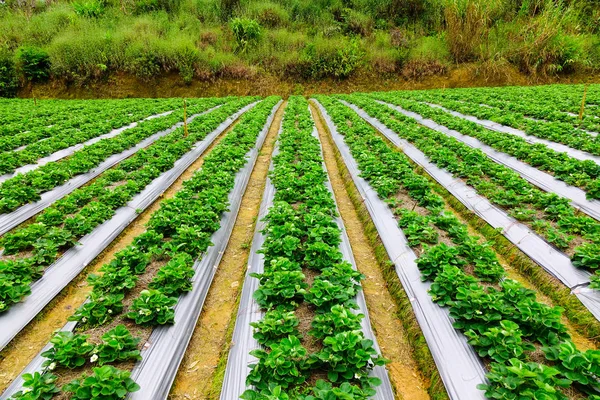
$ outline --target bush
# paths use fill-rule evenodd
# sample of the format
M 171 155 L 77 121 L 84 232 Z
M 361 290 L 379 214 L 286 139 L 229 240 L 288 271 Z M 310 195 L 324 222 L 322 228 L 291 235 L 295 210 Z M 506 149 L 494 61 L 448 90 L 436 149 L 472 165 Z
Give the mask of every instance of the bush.
M 18 88 L 18 80 L 14 62 L 11 56 L 7 53 L 0 53 L 0 97 L 14 97 Z
M 105 6 L 103 0 L 86 0 L 88 1 L 74 2 L 73 7 L 76 14 L 82 17 L 93 18 L 97 18 L 103 15 L 105 11 Z
M 509 34 L 508 42 L 514 44 L 508 51 L 507 58 L 524 73 L 535 75 L 549 75 L 573 70 L 576 65 L 585 60 L 583 41 L 581 36 L 569 33 L 568 29 L 576 24 L 572 10 L 557 6 L 557 7 L 545 9 L 543 13 L 519 25 L 518 31 Z
M 150 12 L 155 11 L 163 10 L 169 13 L 175 12 L 179 9 L 181 4 L 181 0 L 135 0 L 134 11 L 137 14 L 142 14 Z
M 262 26 L 274 28 L 286 25 L 289 21 L 290 18 L 288 12 L 280 4 L 269 2 L 262 2 L 258 3 L 253 3 L 249 6 L 248 15 L 252 18 L 256 19 Z
M 17 66 L 22 75 L 28 80 L 36 82 L 47 80 L 49 78 L 50 66 L 50 58 L 47 52 L 40 48 L 29 46 L 21 47 L 17 52 Z
M 354 39 L 349 41 L 335 40 L 319 41 L 308 44 L 301 55 L 302 73 L 306 78 L 321 78 L 325 77 L 346 78 L 359 66 L 364 56 L 364 51 L 361 49 L 359 40 Z
M 236 42 L 236 50 L 244 53 L 251 47 L 257 44 L 261 36 L 261 26 L 256 20 L 243 18 L 235 18 L 231 21 L 230 26 Z

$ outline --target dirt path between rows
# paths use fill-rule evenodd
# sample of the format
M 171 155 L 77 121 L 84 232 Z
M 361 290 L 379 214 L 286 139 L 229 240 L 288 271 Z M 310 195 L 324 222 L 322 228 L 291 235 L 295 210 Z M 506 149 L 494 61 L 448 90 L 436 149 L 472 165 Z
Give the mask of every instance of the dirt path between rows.
M 183 187 L 183 182 L 191 178 L 194 173 L 201 168 L 205 158 L 237 123 L 239 119 L 221 134 L 220 134 L 201 156 L 149 207 L 142 213 L 112 242 L 110 246 L 91 263 L 21 332 L 14 339 L 0 354 L 0 394 L 4 391 L 8 386 L 49 341 L 54 331 L 63 327 L 67 320 L 89 295 L 93 288 L 86 283 L 87 276 L 91 273 L 97 273 L 101 266 L 112 260 L 114 254 L 131 244 L 134 238 L 145 231 L 145 225 L 155 211 L 159 209 L 162 201 L 173 197 Z
M 209 291 L 200 317 L 168 399 L 217 399 L 220 393 L 226 362 L 240 294 L 244 278 L 256 221 L 266 182 L 266 178 L 277 134 L 287 103 L 283 103 L 276 113 L 244 194 L 237 219 L 230 239 Z
M 323 155 L 340 213 L 346 227 L 352 249 L 358 268 L 366 277 L 362 282 L 363 289 L 372 326 L 383 355 L 391 361 L 387 366 L 392 384 L 396 392 L 397 398 L 409 400 L 430 399 L 427 390 L 429 384 L 418 368 L 416 363 L 412 356 L 413 350 L 408 340 L 407 335 L 398 317 L 400 311 L 388 290 L 386 281 L 382 273 L 357 212 L 345 188 L 343 179 L 336 162 L 334 150 L 327 131 L 320 118 L 316 118 L 315 123 L 320 136 L 323 150 Z M 317 109 L 311 104 L 313 115 L 320 115 Z

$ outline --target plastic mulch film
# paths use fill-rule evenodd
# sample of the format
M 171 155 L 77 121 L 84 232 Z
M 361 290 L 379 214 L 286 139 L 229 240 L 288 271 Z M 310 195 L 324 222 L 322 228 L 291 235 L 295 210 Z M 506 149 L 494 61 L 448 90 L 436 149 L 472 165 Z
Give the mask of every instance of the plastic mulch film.
M 357 265 L 354 258 L 349 238 L 339 210 L 329 175 L 327 174 L 326 186 L 331 194 L 335 204 L 337 213 L 336 222 L 341 231 L 341 237 L 340 250 L 343 256 L 343 259 L 351 264 L 354 270 L 357 270 Z M 361 289 L 356 296 L 356 302 L 359 308 L 358 312 L 362 313 L 364 317 L 361 321 L 361 328 L 366 338 L 373 341 L 373 348 L 381 355 L 381 351 L 376 338 L 371 326 L 366 300 L 364 296 L 364 292 Z M 371 399 L 380 400 L 388 400 L 394 398 L 394 394 L 389 377 L 388 373 L 385 366 L 375 366 L 369 375 L 379 378 L 383 384 L 375 388 L 377 394 Z M 321 145 L 317 129 L 313 127 L 313 136 L 318 140 Z M 314 121 L 315 117 L 310 109 L 310 111 Z M 328 171 L 323 163 L 323 167 L 326 172 Z M 323 154 L 321 149 L 321 158 L 323 158 Z
M 23 174 L 36 169 L 51 162 L 55 162 L 70 155 L 86 146 L 99 142 L 100 140 L 112 138 L 120 134 L 124 131 L 136 127 L 141 122 L 166 116 L 174 112 L 172 111 L 168 111 L 163 113 L 153 115 L 141 120 L 119 128 L 114 129 L 107 133 L 96 137 L 89 140 L 58 151 L 40 159 L 36 163 L 25 165 L 16 169 L 14 172 L 5 174 L 0 176 L 0 183 L 5 181 L 14 177 L 19 173 Z M 24 146 L 15 150 L 21 150 L 31 145 L 35 145 L 36 143 Z
M 202 140 L 194 145 L 192 149 L 175 162 L 173 168 L 157 177 L 141 192 L 134 197 L 127 205 L 116 210 L 115 214 L 110 220 L 106 221 L 80 240 L 78 245 L 66 251 L 62 257 L 46 269 L 43 276 L 31 285 L 31 294 L 21 302 L 15 304 L 8 310 L 0 315 L 0 324 L 3 328 L 0 332 L 0 350 L 4 348 L 38 313 L 92 261 L 139 215 L 138 210 L 144 210 L 149 206 L 166 190 L 172 185 L 187 168 L 201 156 L 220 134 L 230 126 L 244 111 L 240 110 L 228 118 Z
M 422 168 L 464 205 L 494 228 L 500 228 L 505 237 L 536 263 L 558 279 L 573 292 L 596 318 L 600 320 L 600 291 L 590 289 L 585 286 L 589 285 L 591 273 L 573 266 L 569 257 L 555 248 L 527 227 L 514 219 L 501 209 L 495 206 L 486 198 L 480 195 L 471 187 L 466 184 L 460 179 L 456 179 L 447 171 L 439 168 L 429 161 L 423 153 L 407 141 L 403 139 L 376 119 L 371 117 L 362 110 L 353 105 L 348 105 L 379 131 L 389 140 L 401 149 L 412 160 Z
M 576 187 L 569 185 L 562 181 L 555 178 L 551 175 L 527 164 L 508 154 L 498 151 L 474 138 L 438 124 L 432 120 L 424 118 L 419 114 L 388 103 L 377 101 L 401 113 L 406 116 L 414 119 L 420 124 L 426 127 L 452 137 L 469 146 L 480 150 L 495 162 L 503 165 L 515 171 L 522 177 L 532 184 L 547 192 L 553 193 L 570 200 L 573 206 L 597 220 L 600 220 L 600 200 L 588 200 L 586 197 L 586 192 Z
M 175 308 L 175 324 L 170 326 L 160 326 L 155 328 L 142 351 L 142 360 L 137 363 L 132 372 L 131 378 L 135 380 L 141 387 L 140 391 L 130 394 L 127 398 L 138 399 L 166 399 L 195 328 L 209 289 L 232 232 L 249 179 L 276 112 L 283 101 L 279 101 L 274 107 L 257 139 L 255 147 L 248 152 L 248 161 L 244 169 L 237 173 L 233 190 L 229 194 L 229 210 L 222 215 L 220 228 L 211 237 L 211 242 L 215 244 L 208 249 L 206 253 L 200 256 L 194 266 L 196 272 L 193 281 L 193 290 L 181 296 Z
M 88 172 L 74 177 L 62 185 L 42 194 L 40 200 L 36 202 L 24 205 L 12 212 L 0 215 L 0 235 L 2 235 L 11 229 L 32 217 L 46 208 L 56 201 L 77 189 L 118 163 L 134 154 L 141 149 L 147 147 L 159 139 L 169 134 L 184 124 L 180 122 L 167 129 L 156 133 L 140 142 L 134 146 L 118 154 L 115 154 L 109 157 L 95 168 Z M 212 112 L 223 105 L 219 105 L 201 113 L 190 116 L 187 121 L 190 122 L 197 117 Z M 239 110 L 244 111 L 256 104 L 254 103 Z
M 42 372 L 42 365 L 45 360 L 45 358 L 41 356 L 42 353 L 50 348 L 52 344 L 48 343 L 10 385 L 0 397 L 0 400 L 7 400 L 15 393 L 22 389 L 23 382 L 22 375 L 27 373 Z M 234 122 L 238 118 L 234 116 L 238 116 L 258 103 L 256 102 L 245 107 L 230 117 L 219 126 L 215 131 L 221 130 L 222 131 Z M 67 322 L 61 330 L 62 331 L 72 331 L 75 329 L 77 322 Z M 179 363 L 178 363 L 174 370 L 173 379 L 177 370 Z M 146 207 L 153 202 L 150 200 L 146 206 Z M 166 394 L 170 388 L 170 383 L 169 386 L 166 390 Z M 194 278 L 194 283 L 196 280 L 196 275 Z M 163 189 L 159 194 L 165 191 Z M 178 315 L 176 312 L 176 321 Z M 194 266 L 198 265 L 197 261 Z M 193 325 L 191 331 L 193 333 Z M 147 397 L 153 399 L 155 397 Z M 214 234 L 212 238 L 214 241 Z M 187 348 L 187 341 L 185 346 Z M 227 126 L 223 127 L 226 123 Z
M 521 137 L 528 142 L 533 144 L 536 143 L 543 144 L 555 151 L 563 152 L 576 159 L 583 160 L 590 160 L 600 165 L 600 156 L 596 156 L 587 152 L 570 147 L 563 144 L 551 141 L 528 134 L 522 130 L 499 124 L 493 121 L 480 119 L 473 116 L 463 114 L 446 108 L 440 105 L 429 103 L 425 103 L 432 107 L 441 109 L 449 113 L 454 116 L 476 123 L 488 129 Z M 534 120 L 539 122 L 542 120 Z M 587 131 L 585 133 L 593 133 Z
M 250 323 L 259 321 L 264 315 L 259 306 L 253 298 L 253 294 L 258 287 L 258 280 L 250 277 L 250 273 L 262 273 L 264 269 L 264 255 L 257 253 L 264 243 L 265 237 L 261 232 L 265 227 L 264 219 L 274 200 L 275 189 L 268 177 L 261 204 L 249 259 L 248 266 L 241 297 L 224 379 L 220 396 L 220 400 L 230 400 L 237 399 L 247 388 L 245 382 L 250 369 L 249 365 L 257 361 L 249 352 L 260 347 L 259 343 L 254 339 Z M 379 400 L 393 399 L 394 395 L 386 368 L 381 366 L 376 366 L 370 375 L 380 378 L 383 384 L 376 388 L 377 394 L 372 398 Z M 365 316 L 360 324 L 367 339 L 373 340 L 375 349 L 380 352 L 375 336 L 372 331 L 365 300 L 363 292 L 360 290 L 356 300 L 360 310 Z M 340 248 L 345 260 L 351 263 L 355 270 L 356 265 L 348 237 L 342 219 L 338 216 L 335 220 L 342 232 L 342 241 Z M 326 185 L 333 197 L 333 190 L 328 177 Z M 318 140 L 318 135 L 315 127 L 313 134 Z M 277 155 L 277 149 L 272 155 Z M 272 162 L 269 170 L 273 168 Z
M 416 264 L 416 255 L 408 245 L 406 238 L 400 229 L 394 216 L 386 204 L 360 175 L 360 171 L 347 146 L 331 119 L 320 103 L 312 99 L 319 108 L 332 135 L 335 144 L 341 154 L 354 182 L 375 225 L 390 259 L 394 264 L 396 272 L 410 301 L 416 317 L 450 398 L 454 400 L 468 400 L 484 399 L 484 392 L 477 389 L 477 385 L 486 382 L 484 365 L 464 336 L 452 326 L 453 322 L 447 310 L 433 303 L 428 293 L 430 283 L 421 281 L 420 272 Z
M 260 348 L 260 344 L 254 339 L 250 323 L 259 321 L 263 318 L 264 313 L 253 297 L 254 292 L 258 289 L 259 281 L 249 276 L 253 273 L 264 273 L 264 255 L 258 252 L 264 244 L 265 238 L 262 232 L 266 226 L 264 219 L 273 203 L 276 190 L 268 175 L 257 219 L 255 231 L 247 264 L 247 269 L 243 284 L 234 330 L 232 337 L 220 398 L 222 400 L 229 400 L 238 399 L 246 389 L 246 378 L 250 370 L 249 365 L 258 361 L 255 357 L 249 354 L 250 351 Z M 272 160 L 278 153 L 278 144 L 276 143 L 272 155 Z M 273 161 L 270 162 L 269 172 L 273 170 Z M 278 133 L 278 138 L 282 129 L 280 125 Z

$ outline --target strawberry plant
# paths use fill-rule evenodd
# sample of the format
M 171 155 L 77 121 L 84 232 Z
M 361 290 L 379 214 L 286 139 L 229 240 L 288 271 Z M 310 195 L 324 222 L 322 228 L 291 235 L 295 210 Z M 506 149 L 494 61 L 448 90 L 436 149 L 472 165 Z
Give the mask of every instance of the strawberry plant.
M 499 322 L 500 327 L 491 327 L 487 329 L 478 331 L 470 330 L 466 331 L 465 334 L 469 340 L 469 344 L 475 347 L 478 353 L 482 357 L 489 357 L 495 361 L 501 363 L 513 358 L 520 359 L 525 351 L 532 351 L 536 348 L 529 343 L 523 342 L 522 335 L 517 324 L 511 321 L 505 320 Z
M 33 374 L 27 373 L 22 375 L 23 381 L 23 389 L 14 394 L 11 398 L 13 400 L 49 400 L 61 391 L 56 384 L 57 376 L 51 373 L 40 374 L 39 372 L 34 372 Z
M 63 391 L 71 393 L 71 398 L 77 400 L 86 400 L 90 399 L 103 400 L 115 400 L 124 398 L 130 393 L 138 391 L 140 388 L 130 377 L 130 371 L 123 371 L 111 366 L 98 367 L 93 369 L 93 374 L 88 376 L 84 375 L 79 379 L 75 379 L 63 387 Z
M 254 293 L 254 298 L 261 307 L 268 309 L 278 305 L 288 308 L 293 307 L 299 303 L 306 292 L 307 285 L 304 281 L 305 275 L 300 271 L 276 271 L 272 272 L 266 272 L 262 274 L 250 274 L 261 281 L 261 285 Z
M 140 351 L 136 348 L 140 340 L 139 338 L 134 338 L 124 325 L 121 324 L 102 335 L 102 343 L 95 347 L 92 353 L 97 357 L 98 364 L 101 366 L 105 364 L 117 361 L 134 360 L 141 360 Z
M 266 312 L 262 320 L 250 324 L 254 329 L 253 337 L 261 344 L 267 346 L 277 342 L 281 339 L 290 336 L 298 336 L 299 333 L 296 327 L 299 325 L 299 321 L 294 312 L 290 311 L 287 312 L 277 309 Z
M 361 381 L 367 379 L 369 371 L 376 365 L 384 365 L 388 361 L 377 355 L 376 351 L 373 347 L 373 343 L 370 339 L 365 339 L 361 331 L 347 331 L 338 333 L 333 336 L 326 337 L 323 341 L 324 348 L 315 355 L 319 361 L 328 365 L 328 378 L 333 382 L 342 382 L 354 379 Z
M 69 368 L 74 368 L 79 367 L 85 364 L 87 357 L 94 349 L 94 345 L 87 341 L 88 335 L 77 334 L 67 331 L 58 331 L 50 340 L 52 347 L 48 350 L 42 353 L 42 356 L 48 359 L 44 362 L 44 366 L 48 366 L 53 364 Z
M 554 346 L 548 346 L 543 348 L 547 358 L 558 363 L 556 366 L 566 378 L 586 388 L 589 393 L 600 392 L 600 351 L 596 350 L 588 350 L 584 352 L 578 350 L 572 341 L 566 341 Z
M 150 283 L 148 288 L 160 290 L 167 296 L 176 296 L 192 290 L 192 284 L 191 280 L 193 277 L 195 272 L 192 266 L 194 263 L 192 257 L 186 253 L 179 253 L 172 258 L 169 262 L 159 269 L 156 275 Z
M 424 253 L 417 261 L 417 265 L 421 272 L 422 280 L 426 280 L 434 278 L 443 269 L 448 266 L 455 266 L 460 268 L 466 264 L 465 260 L 459 257 L 459 249 L 455 247 L 451 247 L 443 243 L 438 244 L 438 245 L 430 247 L 424 245 Z
M 349 308 L 339 304 L 336 304 L 327 312 L 321 314 L 317 314 L 311 324 L 312 328 L 309 332 L 312 336 L 322 339 L 329 336 L 333 336 L 337 332 L 360 330 L 361 326 L 361 321 L 364 316 L 363 314 L 356 314 Z
M 313 394 L 301 397 L 302 400 L 333 400 L 337 399 L 356 400 L 366 400 L 375 395 L 375 391 L 370 388 L 364 388 L 364 389 L 346 382 L 342 383 L 338 388 L 323 380 L 319 380 L 313 388 Z
M 568 387 L 572 381 L 560 377 L 560 373 L 557 369 L 533 362 L 525 363 L 515 358 L 509 359 L 507 365 L 496 363 L 492 363 L 490 373 L 486 376 L 490 382 L 489 384 L 482 384 L 478 386 L 481 390 L 485 390 L 486 397 L 492 399 L 506 399 L 511 400 L 532 399 L 564 400 L 569 399 L 560 390 L 561 387 Z
M 145 325 L 161 325 L 174 323 L 174 312 L 173 307 L 177 302 L 176 298 L 168 296 L 157 290 L 151 289 L 141 291 L 139 297 L 134 300 L 129 312 L 126 314 L 127 318 L 134 320 L 136 324 Z
M 306 358 L 307 352 L 296 336 L 291 335 L 283 339 L 277 343 L 271 344 L 269 352 L 261 349 L 253 350 L 250 354 L 254 356 L 258 359 L 258 363 L 251 365 L 251 370 L 247 377 L 247 385 L 251 385 L 260 390 L 268 389 L 270 384 L 275 384 L 284 389 L 304 383 L 306 379 L 308 366 Z
M 112 294 L 104 294 L 97 291 L 93 291 L 90 296 L 89 301 L 80 306 L 74 314 L 67 319 L 70 321 L 77 321 L 83 325 L 81 326 L 95 326 L 102 325 L 113 318 L 123 310 L 123 302 L 124 294 L 120 293 Z
M 254 390 L 247 390 L 239 397 L 243 400 L 290 400 L 290 396 L 283 390 L 281 386 L 278 386 L 274 384 L 270 384 L 268 388 L 264 389 L 259 392 Z

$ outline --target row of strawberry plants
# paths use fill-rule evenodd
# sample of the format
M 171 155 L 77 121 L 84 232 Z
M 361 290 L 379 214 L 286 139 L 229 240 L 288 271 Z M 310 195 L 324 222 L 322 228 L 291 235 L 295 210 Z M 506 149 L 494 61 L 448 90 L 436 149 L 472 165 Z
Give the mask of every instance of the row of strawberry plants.
M 103 106 L 89 109 L 82 115 L 75 116 L 62 115 L 63 121 L 49 126 L 45 126 L 5 136 L 0 138 L 0 156 L 4 162 L 0 165 L 0 173 L 5 173 L 11 171 L 10 167 L 13 163 L 17 166 L 25 164 L 17 164 L 20 159 L 29 160 L 28 163 L 59 150 L 77 144 L 149 116 L 176 108 L 181 105 L 172 100 L 157 102 L 153 105 L 145 104 L 145 102 L 122 102 L 107 104 Z M 25 146 L 23 150 L 10 151 Z M 18 154 L 20 158 L 15 158 Z
M 142 338 L 134 338 L 125 332 L 120 332 L 119 339 L 112 340 L 113 347 L 119 348 L 118 357 L 102 357 L 97 345 L 88 340 L 92 334 L 104 337 L 113 331 L 109 327 L 131 319 L 138 325 L 148 327 L 175 323 L 173 308 L 181 295 L 192 290 L 193 260 L 204 253 L 211 244 L 210 237 L 220 226 L 221 214 L 227 210 L 229 193 L 234 185 L 236 173 L 246 164 L 246 155 L 253 146 L 272 109 L 279 99 L 270 96 L 241 117 L 240 121 L 212 151 L 206 158 L 202 166 L 173 198 L 163 201 L 159 209 L 153 213 L 143 233 L 134 238 L 133 243 L 117 253 L 112 260 L 101 268 L 102 275 L 90 275 L 89 280 L 93 288 L 89 298 L 69 319 L 77 322 L 76 332 L 57 332 L 51 340 L 53 347 L 42 355 L 46 358 L 40 380 L 29 376 L 25 377 L 25 390 L 39 391 L 41 387 L 53 395 L 59 392 L 58 384 L 63 380 L 62 373 L 68 369 L 79 368 L 87 371 L 97 363 L 111 363 L 139 359 L 138 344 Z M 62 385 L 62 391 L 70 392 L 73 399 L 96 399 L 99 392 L 111 399 L 120 399 L 140 387 L 129 378 L 129 371 L 118 369 L 110 365 L 93 368 L 93 374 Z M 125 313 L 125 303 L 130 304 Z M 138 278 L 144 276 L 143 282 Z
M 568 399 L 563 391 L 567 388 L 589 393 L 591 399 L 599 399 L 592 394 L 600 387 L 596 376 L 600 363 L 600 351 L 594 350 L 581 351 L 576 348 L 561 321 L 561 309 L 538 302 L 534 291 L 525 288 L 519 282 L 506 278 L 504 271 L 489 243 L 469 234 L 468 228 L 445 204 L 444 200 L 435 193 L 429 179 L 420 174 L 405 155 L 384 140 L 363 120 L 354 112 L 331 97 L 316 96 L 331 117 L 358 164 L 361 174 L 377 192 L 380 197 L 388 202 L 415 253 L 419 255 L 417 262 L 423 280 L 432 282 L 430 293 L 434 301 L 443 307 L 448 307 L 455 326 L 467 336 L 469 342 L 488 365 L 488 383 L 480 386 L 488 398 L 503 399 Z M 539 352 L 540 348 L 545 356 L 544 362 L 536 362 Z
M 83 123 L 90 121 L 94 114 L 112 108 L 125 106 L 136 109 L 139 105 L 153 107 L 157 104 L 174 101 L 162 99 L 133 99 L 111 100 L 46 100 L 36 101 L 29 99 L 5 99 L 0 102 L 0 138 L 15 135 L 22 133 L 56 126 L 71 127 L 76 127 Z
M 532 120 L 520 114 L 514 113 L 510 113 L 494 107 L 488 107 L 477 104 L 464 102 L 457 100 L 446 92 L 436 94 L 420 92 L 421 93 L 412 93 L 406 96 L 412 99 L 441 105 L 447 108 L 467 115 L 471 115 L 481 119 L 485 119 L 493 121 L 500 124 L 523 130 L 526 134 L 549 140 L 554 142 L 561 143 L 572 148 L 588 152 L 595 155 L 600 155 L 600 142 L 596 140 L 593 136 L 581 130 L 573 128 L 571 125 L 558 122 L 552 122 Z
M 549 173 L 570 185 L 576 186 L 584 190 L 588 198 L 595 199 L 600 199 L 600 165 L 590 160 L 582 161 L 569 156 L 565 153 L 555 151 L 542 144 L 531 144 L 521 137 L 501 133 L 487 129 L 478 124 L 454 116 L 443 110 L 431 107 L 422 103 L 400 97 L 394 94 L 379 93 L 371 97 L 388 102 L 419 114 L 423 117 L 430 119 L 441 125 L 477 139 L 499 151 L 506 153 L 532 166 Z
M 511 216 L 524 223 L 556 247 L 568 254 L 575 266 L 598 272 L 600 267 L 600 223 L 594 219 L 577 211 L 567 200 L 552 193 L 544 192 L 532 185 L 509 168 L 494 162 L 478 149 L 474 149 L 453 138 L 431 129 L 420 126 L 412 119 L 388 107 L 361 96 L 347 96 L 346 99 L 355 104 L 380 121 L 399 135 L 413 144 L 427 156 L 431 162 L 463 179 L 480 194 L 507 211 Z M 600 275 L 596 274 L 592 278 L 594 288 L 600 285 Z
M 41 276 L 45 268 L 53 263 L 82 237 L 113 216 L 118 208 L 123 206 L 156 178 L 173 167 L 176 161 L 232 114 L 251 101 L 247 97 L 229 102 L 222 107 L 191 122 L 187 137 L 182 127 L 163 137 L 147 148 L 139 151 L 135 155 L 100 175 L 93 183 L 78 189 L 52 205 L 37 216 L 34 223 L 17 228 L 0 238 L 0 245 L 4 250 L 0 259 L 0 312 L 4 311 L 30 293 L 30 284 Z
M 24 174 L 20 174 L 0 184 L 0 213 L 6 213 L 12 211 L 25 204 L 39 200 L 42 194 L 66 182 L 74 176 L 88 172 L 110 156 L 124 151 L 134 146 L 141 141 L 158 132 L 169 128 L 182 120 L 182 115 L 174 113 L 164 117 L 145 121 L 134 128 L 125 131 L 116 137 L 105 139 L 82 149 L 70 156 L 59 161 L 47 164 Z M 197 113 L 231 100 L 229 99 L 210 98 L 199 101 L 197 105 L 189 109 L 190 113 Z
M 468 99 L 470 103 L 482 104 L 536 119 L 552 122 L 562 123 L 572 127 L 585 129 L 598 132 L 600 129 L 600 120 L 591 115 L 589 116 L 584 115 L 583 120 L 579 120 L 579 117 L 573 113 L 569 114 L 558 109 L 555 101 L 543 100 L 522 88 L 518 88 L 518 90 L 513 90 L 497 89 L 493 90 L 463 89 L 459 91 L 452 91 L 451 95 L 455 99 Z M 554 97 L 562 97 L 562 90 L 556 91 Z M 584 91 L 581 89 L 580 97 Z M 578 101 L 581 102 L 581 96 Z M 578 108 L 576 112 L 580 112 Z
M 251 352 L 258 360 L 252 367 L 245 383 L 254 387 L 241 396 L 245 399 L 327 399 L 331 398 L 366 399 L 373 395 L 380 380 L 367 376 L 374 365 L 382 365 L 385 361 L 377 355 L 372 342 L 365 338 L 360 328 L 360 321 L 365 316 L 353 312 L 357 307 L 354 300 L 364 276 L 343 260 L 340 250 L 341 232 L 335 221 L 337 214 L 334 200 L 326 185 L 327 175 L 323 167 L 319 141 L 313 134 L 314 124 L 309 113 L 307 101 L 301 97 L 291 97 L 284 116 L 279 142 L 279 154 L 273 158 L 274 168 L 270 174 L 275 190 L 274 202 L 266 217 L 265 241 L 260 251 L 264 256 L 264 273 L 251 275 L 261 282 L 253 297 L 266 313 L 261 321 L 252 324 L 256 340 L 265 347 Z M 299 310 L 306 306 L 314 315 L 309 332 L 299 332 Z M 314 387 L 306 387 L 311 376 L 327 376 L 328 380 L 319 379 Z M 306 274 L 317 274 L 310 286 L 306 281 Z

